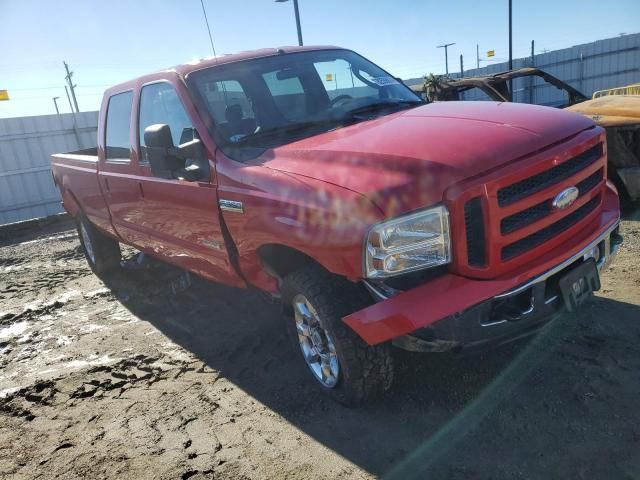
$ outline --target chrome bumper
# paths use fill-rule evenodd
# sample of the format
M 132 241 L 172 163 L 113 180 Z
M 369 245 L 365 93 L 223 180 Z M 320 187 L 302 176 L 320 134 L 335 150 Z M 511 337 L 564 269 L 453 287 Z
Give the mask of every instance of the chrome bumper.
M 596 264 L 599 271 L 601 271 L 609 265 L 618 252 L 623 240 L 617 232 L 620 222 L 618 221 L 605 232 L 575 255 L 569 258 L 548 271 L 538 276 L 524 284 L 494 297 L 495 299 L 505 298 L 516 295 L 529 288 L 537 284 L 545 281 L 568 266 L 580 259 L 597 258 Z
M 611 262 L 618 252 L 623 240 L 618 233 L 619 221 L 576 254 L 544 273 L 517 287 L 493 297 L 494 302 L 506 302 L 520 296 L 522 308 L 514 312 L 512 306 L 509 313 L 505 313 L 504 318 L 496 318 L 480 324 L 484 327 L 489 327 L 509 321 L 521 321 L 539 315 L 541 310 L 547 309 L 560 300 L 558 293 L 546 296 L 546 282 L 554 276 L 579 261 L 594 258 L 599 271 L 605 269 Z
M 393 345 L 406 350 L 418 352 L 438 352 L 461 348 L 466 351 L 483 348 L 494 343 L 502 343 L 530 335 L 547 322 L 563 311 L 563 301 L 556 286 L 558 279 L 565 274 L 565 269 L 572 268 L 574 263 L 591 258 L 596 258 L 596 264 L 599 270 L 606 268 L 618 252 L 623 239 L 618 233 L 619 221 L 605 232 L 574 255 L 542 274 L 510 290 L 495 296 L 459 314 L 444 319 L 423 329 L 393 339 Z
M 620 222 L 618 221 L 578 253 L 559 264 L 555 267 L 521 285 L 494 297 L 496 299 L 505 299 L 509 297 L 514 296 L 537 284 L 541 283 L 581 258 L 585 259 L 596 256 L 597 251 L 597 266 L 600 271 L 607 267 L 616 255 L 622 243 L 622 238 L 617 232 Z M 382 283 L 378 284 L 368 280 L 361 281 L 377 303 L 386 300 L 402 292 L 394 289 Z

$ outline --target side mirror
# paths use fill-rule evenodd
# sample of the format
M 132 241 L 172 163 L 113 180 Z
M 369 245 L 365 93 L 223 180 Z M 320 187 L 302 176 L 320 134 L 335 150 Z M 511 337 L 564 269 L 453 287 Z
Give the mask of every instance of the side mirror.
M 210 172 L 205 148 L 200 140 L 196 138 L 192 140 L 182 144 L 175 148 L 177 157 L 184 160 L 183 165 L 175 172 L 173 177 L 189 181 L 203 181 L 209 179 Z
M 146 159 L 150 164 L 153 175 L 160 178 L 170 179 L 174 178 L 174 172 L 184 166 L 184 162 L 182 162 L 172 154 L 174 149 L 170 127 L 166 124 L 154 124 L 146 128 L 144 132 L 145 150 L 144 154 Z

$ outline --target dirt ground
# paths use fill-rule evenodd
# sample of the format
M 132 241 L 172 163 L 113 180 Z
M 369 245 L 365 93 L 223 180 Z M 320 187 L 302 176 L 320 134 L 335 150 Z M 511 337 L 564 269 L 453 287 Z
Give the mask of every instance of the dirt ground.
M 640 214 L 623 221 L 624 245 L 613 267 L 602 277 L 603 290 L 579 313 L 553 322 L 533 340 L 478 356 L 399 354 L 395 386 L 379 404 L 348 410 L 320 396 L 287 340 L 277 305 L 258 293 L 236 290 L 195 280 L 188 289 L 175 293 L 170 286 L 177 272 L 156 262 L 144 269 L 126 268 L 101 280 L 87 268 L 74 229 L 66 222 L 15 233 L 0 241 L 0 478 L 272 479 L 279 478 L 338 478 L 549 479 L 640 479 Z

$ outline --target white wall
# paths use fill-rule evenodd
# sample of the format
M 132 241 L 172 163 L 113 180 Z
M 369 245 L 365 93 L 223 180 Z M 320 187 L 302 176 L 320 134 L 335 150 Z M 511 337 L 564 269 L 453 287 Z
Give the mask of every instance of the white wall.
M 96 146 L 96 136 L 98 117 L 98 112 L 82 112 L 77 114 L 69 114 L 38 116 L 0 119 L 0 224 L 4 224 L 46 216 L 62 212 L 60 195 L 53 182 L 49 160 L 50 154 L 67 152 Z

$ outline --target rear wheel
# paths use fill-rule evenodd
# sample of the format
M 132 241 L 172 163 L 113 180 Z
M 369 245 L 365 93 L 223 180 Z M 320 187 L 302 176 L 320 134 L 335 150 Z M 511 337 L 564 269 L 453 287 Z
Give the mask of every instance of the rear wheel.
M 121 253 L 119 243 L 115 240 L 98 231 L 84 216 L 80 216 L 77 220 L 77 228 L 83 252 L 91 269 L 97 274 L 101 274 L 119 267 L 121 258 Z
M 351 406 L 365 403 L 379 396 L 390 387 L 393 379 L 393 364 L 388 344 L 369 346 L 342 321 L 343 317 L 367 305 L 367 294 L 358 286 L 344 279 L 333 275 L 317 266 L 310 266 L 289 275 L 283 280 L 282 297 L 288 312 L 287 325 L 294 347 L 299 353 L 315 383 L 324 392 L 341 403 Z

